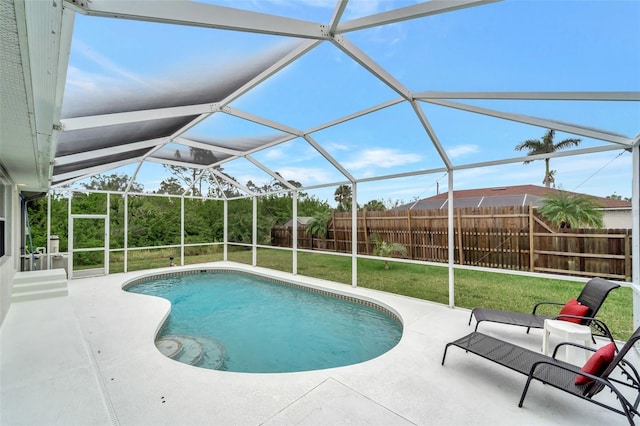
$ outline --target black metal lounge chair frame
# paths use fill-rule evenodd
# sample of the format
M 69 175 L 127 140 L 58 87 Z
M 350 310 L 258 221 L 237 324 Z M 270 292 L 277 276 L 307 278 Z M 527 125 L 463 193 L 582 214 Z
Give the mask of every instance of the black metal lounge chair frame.
M 553 305 L 564 306 L 565 303 L 557 302 L 540 302 L 535 305 L 531 314 L 480 308 L 474 308 L 471 313 L 469 320 L 469 326 L 474 315 L 476 320 L 475 332 L 479 324 L 484 321 L 527 327 L 527 334 L 531 328 L 544 328 L 544 319 L 556 319 L 560 316 L 550 316 L 537 314 L 538 308 L 543 305 Z M 580 303 L 589 307 L 589 310 L 584 317 L 578 317 L 567 315 L 562 317 L 582 318 L 581 324 L 591 326 L 593 335 L 605 337 L 609 337 L 604 329 L 599 328 L 598 323 L 592 321 L 610 292 L 621 285 L 600 278 L 593 278 L 587 282 L 576 300 Z
M 640 376 L 636 368 L 624 359 L 627 353 L 640 338 L 640 327 L 633 334 L 627 343 L 618 351 L 610 365 L 600 376 L 596 376 L 581 372 L 578 366 L 556 359 L 556 355 L 559 348 L 565 345 L 574 346 L 595 352 L 596 349 L 573 343 L 562 343 L 556 347 L 551 357 L 542 354 L 478 332 L 473 332 L 446 345 L 442 361 L 443 366 L 449 346 L 455 346 L 528 376 L 518 406 L 522 408 L 531 380 L 537 380 L 561 390 L 625 416 L 631 425 L 634 425 L 633 416 L 639 415 L 638 406 L 640 399 Z M 605 387 L 613 392 L 620 403 L 619 408 L 592 398 Z M 627 399 L 616 385 L 623 385 L 634 390 L 636 394 L 633 403 Z M 594 382 L 584 385 L 576 385 L 575 380 L 577 373 L 590 378 Z M 611 373 L 616 369 L 627 382 L 611 377 Z M 601 322 L 600 326 L 606 329 L 606 325 Z

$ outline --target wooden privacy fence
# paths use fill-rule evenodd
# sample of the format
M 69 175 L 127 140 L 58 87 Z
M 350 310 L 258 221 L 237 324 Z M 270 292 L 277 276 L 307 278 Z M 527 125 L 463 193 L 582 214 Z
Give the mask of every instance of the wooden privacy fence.
M 535 210 L 527 206 L 509 206 L 511 207 L 454 208 L 454 261 L 458 264 L 525 271 L 545 272 L 590 277 L 598 276 L 604 278 L 631 281 L 631 229 L 566 229 L 556 230 L 535 214 Z M 444 263 L 448 262 L 448 219 L 446 210 L 404 210 L 406 211 L 358 212 L 357 221 L 358 254 L 372 254 L 375 246 L 370 241 L 375 233 L 385 241 L 405 245 L 409 259 Z M 298 228 L 298 248 L 328 250 L 350 253 L 352 249 L 352 216 L 350 212 L 333 214 L 326 239 L 311 238 L 302 226 Z M 273 227 L 272 232 L 272 246 L 292 247 L 292 230 L 286 227 Z

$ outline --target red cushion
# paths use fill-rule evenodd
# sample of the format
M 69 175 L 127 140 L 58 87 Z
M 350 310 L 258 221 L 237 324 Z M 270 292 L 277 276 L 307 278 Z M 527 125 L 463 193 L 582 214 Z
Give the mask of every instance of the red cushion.
M 570 299 L 561 310 L 559 315 L 585 316 L 589 310 L 588 306 L 580 304 L 576 299 Z M 580 324 L 582 320 L 578 318 L 560 317 L 557 319 Z
M 597 350 L 584 365 L 581 370 L 583 372 L 598 376 L 600 376 L 612 361 L 615 355 L 616 345 L 612 342 Z M 594 381 L 589 378 L 582 375 L 578 374 L 575 381 L 575 385 L 582 385 L 590 383 Z

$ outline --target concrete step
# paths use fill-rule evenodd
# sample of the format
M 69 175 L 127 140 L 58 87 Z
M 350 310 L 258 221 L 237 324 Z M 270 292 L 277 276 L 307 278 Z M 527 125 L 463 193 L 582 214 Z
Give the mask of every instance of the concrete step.
M 13 279 L 14 285 L 16 284 L 35 283 L 46 280 L 62 280 L 66 281 L 67 279 L 66 271 L 63 269 L 53 269 L 49 270 L 44 270 L 28 271 L 16 272 Z
M 68 295 L 68 290 L 66 287 L 59 289 L 41 290 L 12 294 L 11 299 L 12 303 L 17 302 L 21 302 L 33 300 L 37 300 L 56 297 L 63 297 Z
M 67 282 L 67 277 L 64 269 L 55 269 L 53 270 L 45 270 L 17 272 L 14 276 L 11 300 L 16 302 L 66 296 L 68 295 Z
M 56 289 L 67 288 L 67 279 L 63 280 L 48 280 L 39 282 L 31 283 L 21 283 L 19 284 L 14 282 L 14 285 L 12 290 L 12 294 L 37 291 L 40 290 L 49 290 Z

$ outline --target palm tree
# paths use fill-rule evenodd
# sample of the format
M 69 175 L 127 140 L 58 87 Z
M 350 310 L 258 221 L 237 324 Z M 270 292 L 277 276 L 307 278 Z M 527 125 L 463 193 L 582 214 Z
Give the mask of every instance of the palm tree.
M 311 219 L 307 222 L 305 232 L 306 234 L 310 234 L 312 237 L 315 236 L 320 239 L 325 239 L 328 232 L 327 226 L 332 216 L 331 211 L 327 210 L 320 210 L 313 215 Z M 311 248 L 313 249 L 313 240 L 312 238 Z M 323 246 L 318 248 L 324 248 Z
M 374 256 L 386 257 L 390 257 L 395 253 L 403 255 L 406 255 L 407 251 L 406 247 L 398 243 L 390 243 L 382 239 L 378 234 L 374 234 L 369 241 L 375 245 L 373 252 Z M 384 264 L 385 271 L 389 269 L 388 260 L 385 259 Z
M 564 191 L 559 191 L 555 193 L 547 195 L 542 201 L 543 205 L 537 209 L 540 215 L 551 222 L 559 228 L 577 228 L 583 226 L 587 226 L 595 228 L 602 228 L 603 224 L 602 211 L 598 209 L 603 207 L 597 203 L 594 197 L 583 194 L 574 194 Z
M 387 209 L 385 205 L 382 201 L 378 200 L 369 200 L 363 207 L 364 210 L 371 211 L 386 211 Z
M 338 211 L 345 211 L 350 210 L 351 206 L 352 198 L 352 189 L 350 185 L 343 184 L 339 186 L 336 190 L 334 194 L 334 199 L 338 204 Z
M 528 150 L 527 155 L 549 154 L 575 146 L 577 146 L 581 141 L 581 139 L 566 139 L 555 144 L 553 140 L 554 139 L 555 131 L 550 128 L 540 140 L 534 139 L 527 140 L 517 145 L 515 149 L 519 151 Z M 548 189 L 555 181 L 554 176 L 555 170 L 550 170 L 549 160 L 548 156 L 545 160 L 545 177 L 543 182 Z M 524 161 L 524 164 L 528 164 L 532 161 Z

